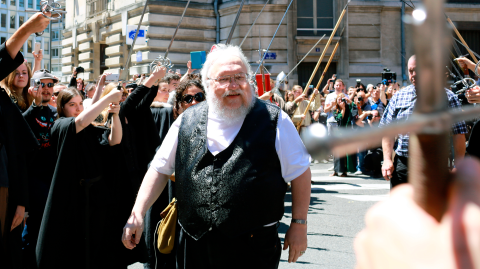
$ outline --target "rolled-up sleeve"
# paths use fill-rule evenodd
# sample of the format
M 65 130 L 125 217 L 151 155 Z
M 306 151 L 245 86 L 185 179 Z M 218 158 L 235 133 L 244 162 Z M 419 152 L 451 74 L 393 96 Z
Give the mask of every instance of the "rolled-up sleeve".
M 281 171 L 285 182 L 290 182 L 304 173 L 310 167 L 310 157 L 294 125 L 286 113 L 282 111 L 277 124 L 277 130 L 275 146 L 281 165 Z

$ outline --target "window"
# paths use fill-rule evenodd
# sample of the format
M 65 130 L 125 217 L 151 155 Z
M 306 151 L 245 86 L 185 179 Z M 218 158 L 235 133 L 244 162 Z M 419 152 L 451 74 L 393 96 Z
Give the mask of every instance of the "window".
M 52 70 L 50 71 L 54 72 L 58 72 L 61 71 L 60 67 L 58 66 L 52 66 Z
M 19 16 L 19 28 L 24 22 L 24 16 Z
M 23 7 L 22 8 L 26 5 L 24 5 L 24 0 L 19 0 L 19 7 Z
M 57 41 L 59 38 L 59 30 L 53 30 L 51 34 L 51 37 L 52 41 Z
M 1 0 L 0 3 L 2 5 L 6 5 L 6 0 Z
M 32 39 L 28 39 L 27 42 L 27 53 L 32 53 L 32 41 L 33 43 Z
M 36 5 L 37 9 L 40 9 L 40 0 L 36 0 Z
M 330 34 L 334 27 L 333 9 L 333 5 L 334 1 L 328 0 L 304 0 L 297 2 L 297 35 L 302 36 L 319 36 L 325 34 Z
M 27 0 L 28 2 L 27 1 L 28 5 L 28 8 L 33 8 L 33 0 Z
M 16 6 L 16 1 L 14 0 L 10 0 L 10 5 L 12 6 Z
M 6 37 L 0 37 L 0 44 L 4 44 L 6 41 Z
M 6 27 L 7 14 L 2 13 L 1 15 L 0 26 L 1 27 L 6 28 L 7 26 Z
M 46 27 L 44 31 L 46 33 L 50 32 L 49 31 L 50 25 Z
M 58 54 L 58 50 L 59 50 L 57 47 L 56 49 L 52 49 L 52 51 L 51 56 L 54 57 L 58 57 L 59 55 Z
M 44 54 L 49 54 L 49 45 L 46 41 L 44 44 Z
M 44 65 L 44 69 L 49 70 L 50 70 L 49 67 L 49 63 L 45 63 Z
M 15 15 L 16 14 L 10 16 L 10 27 L 11 29 L 15 29 L 15 18 L 16 20 Z

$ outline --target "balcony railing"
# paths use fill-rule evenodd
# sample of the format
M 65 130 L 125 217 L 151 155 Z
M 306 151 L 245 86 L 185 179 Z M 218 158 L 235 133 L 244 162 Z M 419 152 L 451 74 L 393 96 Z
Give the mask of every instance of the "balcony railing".
M 88 18 L 94 17 L 106 11 L 112 10 L 113 8 L 113 1 L 111 0 L 87 0 L 87 14 Z

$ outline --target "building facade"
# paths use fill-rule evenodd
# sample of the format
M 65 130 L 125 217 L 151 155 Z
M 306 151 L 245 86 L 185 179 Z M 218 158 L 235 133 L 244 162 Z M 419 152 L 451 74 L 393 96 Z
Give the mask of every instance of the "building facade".
M 316 86 L 335 45 L 340 42 L 339 48 L 325 76 L 336 74 L 350 85 L 354 85 L 357 79 L 361 79 L 364 84 L 380 82 L 383 69 L 388 68 L 397 73 L 397 81 L 406 84 L 409 78 L 405 67 L 408 59 L 413 53 L 410 25 L 401 22 L 402 14 L 409 14 L 414 10 L 397 0 L 378 0 L 364 1 L 352 0 L 315 77 L 312 84 Z M 124 67 L 130 46 L 125 45 L 127 25 L 138 25 L 145 0 L 76 0 L 66 2 L 67 15 L 61 43 L 62 49 L 61 54 L 63 81 L 67 82 L 74 66 L 83 66 L 86 71 L 83 75 L 87 81 L 93 81 L 106 70 L 117 74 Z M 294 0 L 281 25 L 270 48 L 271 54 L 265 65 L 274 78 L 281 71 L 288 73 L 318 40 L 323 35 L 327 35 L 289 78 L 290 85 L 297 84 L 306 85 L 341 13 L 348 0 Z M 174 69 L 181 69 L 184 73 L 191 51 L 209 51 L 212 45 L 226 41 L 240 4 L 242 0 L 199 0 L 191 2 L 168 56 L 175 65 Z M 187 1 L 156 1 L 150 0 L 142 24 L 147 27 L 146 43 L 135 45 L 128 72 L 128 77 L 134 74 L 149 73 L 149 65 L 152 60 L 165 53 Z M 267 48 L 282 18 L 290 0 L 271 0 L 248 35 L 248 30 L 267 0 L 246 0 L 231 42 L 238 45 L 246 35 L 242 48 L 255 70 L 260 57 L 258 50 Z M 448 0 L 445 11 L 455 23 L 473 50 L 480 52 L 480 37 L 478 31 L 480 24 L 480 0 Z M 136 55 L 139 51 L 142 57 L 138 63 Z
M 27 10 L 39 10 L 40 0 L 0 0 L 0 43 L 2 44 L 33 14 L 25 11 Z M 38 36 L 32 35 L 27 41 L 21 49 L 21 51 L 30 66 L 33 67 L 33 56 L 32 52 L 34 49 L 36 43 L 40 43 L 44 53 L 43 59 L 41 65 L 41 67 L 49 70 L 51 66 L 50 57 L 51 50 L 50 41 L 50 28 L 47 28 L 42 36 Z

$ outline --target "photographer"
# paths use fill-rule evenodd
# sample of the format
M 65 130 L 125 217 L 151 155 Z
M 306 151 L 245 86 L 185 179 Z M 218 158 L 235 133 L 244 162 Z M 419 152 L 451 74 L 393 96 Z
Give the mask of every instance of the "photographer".
M 386 98 L 384 89 L 385 89 L 384 85 L 382 84 L 383 87 L 379 88 L 370 84 L 371 85 L 368 85 L 367 89 L 370 89 L 371 96 L 369 98 L 368 96 L 368 101 L 372 110 L 377 110 L 381 116 L 382 115 L 385 109 L 386 103 Z
M 336 74 L 334 74 L 331 79 L 328 80 L 322 91 L 322 95 L 324 96 L 329 94 L 333 92 L 333 86 L 336 79 Z
M 82 96 L 84 99 L 86 95 L 84 91 L 84 87 L 85 87 L 83 79 L 79 78 L 77 78 L 77 75 L 84 72 L 84 68 L 80 66 L 72 69 L 72 76 L 70 82 L 68 86 L 71 87 L 76 87 L 78 91 L 79 90 L 82 95 Z
M 371 107 L 368 101 L 364 92 L 363 91 L 359 91 L 356 96 L 354 100 L 355 104 L 352 109 L 352 124 L 354 121 L 354 125 L 360 128 L 363 128 L 370 125 L 368 124 L 368 120 L 372 120 L 373 116 Z M 367 151 L 358 151 L 358 161 L 357 170 L 354 175 L 368 174 L 367 173 L 364 166 L 364 161 Z

